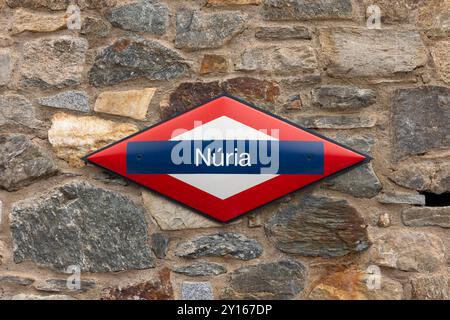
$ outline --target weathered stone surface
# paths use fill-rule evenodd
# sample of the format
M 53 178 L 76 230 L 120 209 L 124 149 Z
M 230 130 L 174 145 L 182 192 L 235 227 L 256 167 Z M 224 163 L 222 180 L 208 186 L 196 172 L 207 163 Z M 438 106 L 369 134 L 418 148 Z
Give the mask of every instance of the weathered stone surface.
M 70 296 L 64 295 L 50 295 L 44 296 L 40 295 L 28 294 L 17 294 L 10 299 L 13 300 L 48 300 L 52 301 L 55 300 L 76 300 L 76 299 Z
M 227 93 L 254 103 L 265 105 L 270 105 L 274 103 L 280 94 L 280 89 L 276 81 L 264 80 L 248 77 L 239 77 L 230 79 L 220 83 L 219 81 L 207 82 L 188 82 L 182 83 L 171 93 L 168 104 L 161 108 L 161 118 L 166 119 L 172 117 L 178 114 L 191 109 L 216 97 L 224 93 Z
M 183 274 L 189 276 L 195 277 L 200 276 L 214 276 L 222 274 L 227 272 L 226 268 L 220 264 L 205 262 L 199 262 L 190 265 L 184 266 L 177 266 L 172 269 L 173 272 Z
M 53 10 L 65 10 L 69 4 L 74 2 L 83 9 L 101 9 L 105 7 L 110 7 L 115 5 L 117 0 L 79 0 L 75 1 L 65 0 L 5 0 L 9 7 L 15 8 L 19 7 L 32 8 L 47 8 Z
M 11 94 L 0 95 L 0 127 L 5 126 L 21 126 L 33 129 L 37 129 L 43 123 L 36 118 L 35 111 L 31 104 L 25 97 L 21 95 Z
M 7 47 L 11 46 L 14 42 L 14 40 L 10 37 L 6 35 L 0 35 L 0 47 Z
M 6 85 L 10 82 L 12 74 L 12 62 L 11 53 L 9 49 L 0 49 L 0 86 L 2 86 Z
M 228 70 L 228 62 L 226 58 L 226 57 L 220 55 L 212 54 L 207 54 L 203 56 L 199 73 L 203 75 L 207 74 L 226 73 Z
M 438 274 L 436 275 L 421 275 L 412 279 L 411 278 L 412 294 L 413 299 L 426 300 L 450 300 L 450 276 L 443 274 Z
M 425 196 L 420 194 L 408 193 L 404 193 L 399 192 L 395 193 L 384 193 L 377 196 L 376 200 L 381 203 L 386 204 L 400 204 L 419 205 L 424 206 L 425 204 Z
M 297 111 L 301 110 L 301 109 L 303 105 L 302 100 L 300 95 L 295 95 L 290 97 L 289 97 L 283 106 L 286 110 L 293 110 Z
M 157 257 L 161 259 L 166 257 L 169 245 L 169 237 L 166 235 L 162 233 L 156 233 L 151 235 L 151 246 L 156 256 Z
M 61 88 L 61 87 L 77 85 L 81 82 L 82 75 L 88 43 L 85 39 L 71 36 L 62 36 L 57 38 L 39 39 L 24 43 L 23 48 L 23 59 L 20 70 L 21 74 L 21 81 L 23 85 L 28 86 L 53 87 Z
M 443 87 L 429 86 L 423 87 L 397 90 L 393 101 L 392 112 L 393 144 L 394 152 L 394 159 L 398 160 L 410 156 L 423 154 L 434 149 L 450 148 L 450 121 L 450 89 Z
M 173 201 L 170 201 L 159 196 L 154 193 L 143 190 L 142 194 L 144 205 L 147 211 L 156 221 L 159 227 L 163 230 L 179 230 L 203 228 L 218 227 L 222 225 L 200 215 L 196 212 Z
M 183 282 L 181 290 L 183 300 L 213 300 L 214 298 L 213 290 L 211 284 L 208 282 Z
M 324 116 L 302 116 L 297 119 L 297 123 L 307 128 L 318 129 L 343 129 L 366 128 L 370 128 L 376 126 L 376 119 L 372 117 L 355 115 L 342 115 L 330 116 L 326 115 Z
M 56 113 L 52 119 L 52 125 L 48 133 L 48 138 L 57 156 L 69 162 L 70 165 L 76 167 L 84 165 L 80 158 L 98 149 L 138 131 L 138 129 L 134 124 L 118 123 L 91 116 L 78 116 L 61 113 Z
M 35 285 L 36 290 L 41 291 L 47 292 L 64 293 L 74 293 L 85 292 L 92 289 L 96 286 L 96 282 L 93 280 L 81 280 L 79 284 L 80 284 L 80 288 L 73 287 L 73 284 L 69 283 L 70 287 L 68 286 L 67 279 L 49 279 L 44 282 Z
M 241 234 L 229 232 L 223 232 L 205 236 L 201 236 L 185 242 L 179 243 L 176 248 L 175 255 L 186 258 L 213 257 L 213 256 L 234 258 L 241 260 L 250 260 L 259 257 L 262 253 L 263 250 L 261 245 L 256 240 L 250 239 Z
M 73 111 L 86 112 L 84 113 L 90 112 L 89 99 L 88 95 L 83 91 L 65 91 L 52 96 L 44 97 L 37 99 L 37 103 L 44 106 L 62 109 L 75 110 Z
M 310 31 L 308 28 L 301 26 L 284 27 L 274 26 L 264 26 L 262 27 L 258 27 L 255 32 L 255 36 L 257 39 L 268 40 L 278 40 L 303 39 L 310 40 L 312 36 Z
M 450 40 L 445 40 L 447 41 L 442 41 L 435 44 L 431 51 L 437 71 L 443 81 L 450 84 L 450 59 L 448 58 L 450 55 Z
M 82 23 L 80 33 L 84 35 L 95 37 L 99 37 L 103 38 L 108 36 L 111 30 L 111 26 L 108 22 L 103 19 L 95 17 L 88 17 L 84 18 Z
M 323 109 L 338 110 L 343 110 L 348 109 L 357 110 L 375 104 L 377 95 L 375 91 L 371 89 L 363 89 L 353 86 L 346 86 L 326 85 L 312 89 L 312 100 L 313 104 Z
M 121 194 L 97 187 L 85 182 L 73 182 L 56 188 L 48 194 L 40 197 L 26 200 L 13 205 L 10 221 L 14 252 L 14 262 L 19 263 L 30 259 L 39 265 L 51 268 L 65 273 L 68 266 L 78 265 L 82 271 L 93 272 L 104 272 L 134 269 L 144 269 L 154 267 L 154 259 L 148 244 L 147 225 L 142 209 L 138 207 L 128 198 Z
M 299 262 L 289 261 L 279 261 L 277 262 L 263 263 L 255 265 L 241 267 L 231 274 L 230 286 L 225 293 L 225 298 L 240 299 L 294 299 L 305 287 L 307 279 L 307 268 Z
M 391 226 L 391 218 L 389 214 L 387 213 L 383 213 L 379 215 L 377 223 L 378 226 L 383 228 L 387 228 Z
M 394 182 L 401 186 L 419 191 L 424 191 L 439 194 L 450 192 L 450 169 L 448 165 L 448 159 L 443 159 L 441 160 L 435 160 L 416 162 L 403 166 L 395 171 L 390 177 Z
M 95 86 L 106 86 L 137 78 L 146 78 L 150 80 L 171 80 L 176 78 L 185 72 L 189 67 L 181 56 L 175 51 L 155 41 L 136 37 L 132 38 L 121 38 L 117 40 L 111 45 L 99 52 L 89 73 L 89 79 L 91 84 Z
M 418 8 L 422 6 L 427 2 L 433 2 L 435 1 L 421 0 L 396 0 L 394 5 L 392 0 L 363 0 L 364 8 L 368 8 L 371 4 L 380 7 L 381 21 L 384 24 L 392 24 L 414 22 L 414 17 Z M 366 18 L 368 18 L 373 14 L 366 10 Z
M 18 34 L 26 31 L 35 32 L 51 32 L 67 28 L 67 22 L 66 20 L 68 16 L 64 13 L 52 14 L 39 14 L 32 12 L 20 9 L 19 9 L 14 13 L 13 23 L 11 29 L 12 34 Z
M 225 81 L 222 85 L 224 91 L 232 95 L 246 99 L 248 101 L 254 102 L 259 101 L 273 103 L 280 94 L 280 89 L 278 85 L 275 81 L 263 80 L 247 77 L 237 77 Z
M 31 278 L 23 277 L 19 276 L 3 275 L 4 276 L 0 276 L 0 284 L 5 285 L 11 285 L 24 286 L 28 286 L 34 283 L 35 280 Z
M 167 5 L 161 2 L 154 0 L 141 0 L 140 2 L 129 3 L 107 10 L 106 17 L 113 26 L 132 31 L 147 32 L 151 34 L 162 35 L 166 32 L 169 26 L 169 9 Z
M 369 164 L 365 164 L 337 177 L 325 181 L 324 185 L 331 189 L 347 193 L 359 198 L 371 198 L 377 195 L 381 191 L 382 186 L 371 165 Z M 369 153 L 370 150 L 374 140 L 362 137 L 352 138 L 337 135 L 336 139 L 337 141 L 354 149 L 364 153 Z
M 216 5 L 256 5 L 261 3 L 261 0 L 207 0 L 208 5 L 209 4 Z
M 244 30 L 247 15 L 239 11 L 229 11 L 214 13 L 204 13 L 187 9 L 182 9 L 177 12 L 175 47 L 185 49 L 193 50 L 211 48 L 218 48 L 229 42 L 233 37 Z
M 442 1 L 429 1 L 423 0 L 422 6 L 419 7 L 417 19 L 417 23 L 420 28 L 425 29 L 427 36 L 433 38 L 444 37 L 448 37 L 450 34 L 450 3 L 448 0 Z
M 338 272 L 330 275 L 321 280 L 318 285 L 315 286 L 307 298 L 314 300 L 402 300 L 403 290 L 402 284 L 387 277 L 380 275 L 379 283 L 381 287 L 371 289 L 369 285 L 371 285 L 370 278 L 375 275 L 365 273 L 357 270 L 347 270 L 342 272 Z
M 144 120 L 146 116 L 149 105 L 156 91 L 156 88 L 147 88 L 142 90 L 114 91 L 102 92 L 97 98 L 94 109 L 97 112 L 101 112 L 131 118 L 138 120 Z
M 4 264 L 3 263 L 3 262 L 7 256 L 7 248 L 6 244 L 2 241 L 0 239 L 0 265 Z
M 111 288 L 107 294 L 101 300 L 172 300 L 174 296 L 173 290 L 170 278 L 170 271 L 168 268 L 164 267 L 154 279 L 145 282 L 132 284 L 127 286 L 115 288 Z
M 410 72 L 421 66 L 426 65 L 428 58 L 428 53 L 422 41 L 419 33 L 414 31 L 399 31 L 391 30 L 388 33 L 383 30 L 355 29 L 329 29 L 320 32 L 320 40 L 325 64 L 329 75 L 337 77 L 351 78 L 356 77 L 370 78 L 379 77 L 389 77 Z
M 47 177 L 56 174 L 58 170 L 50 155 L 41 147 L 33 143 L 30 139 L 23 135 L 19 134 L 2 134 L 0 137 L 0 187 L 9 191 L 17 190 L 32 183 L 38 179 Z
M 353 8 L 351 0 L 318 0 L 314 1 L 306 0 L 263 0 L 263 17 L 268 20 L 297 20 L 320 19 L 328 19 L 341 18 L 348 19 L 352 17 Z
M 375 237 L 373 244 L 369 252 L 371 262 L 381 266 L 407 271 L 426 272 L 433 272 L 439 269 L 445 262 L 444 246 L 441 239 L 435 235 L 413 231 L 388 229 L 389 231 L 377 234 Z
M 296 204 L 287 204 L 281 207 L 275 215 L 267 222 L 265 226 L 267 234 L 272 238 L 277 248 L 283 252 L 308 256 L 335 257 L 341 256 L 366 250 L 370 246 L 365 223 L 359 212 L 345 200 L 310 195 L 306 195 Z
M 294 72 L 299 72 L 310 73 L 318 68 L 317 58 L 313 48 L 308 45 L 298 45 L 294 47 L 274 47 L 276 46 L 249 48 L 244 50 L 236 64 L 236 70 L 241 71 L 256 71 L 282 74 Z
M 417 207 L 409 208 L 402 211 L 402 220 L 405 225 L 413 227 L 438 226 L 444 228 L 450 228 L 450 207 L 425 207 L 421 208 Z

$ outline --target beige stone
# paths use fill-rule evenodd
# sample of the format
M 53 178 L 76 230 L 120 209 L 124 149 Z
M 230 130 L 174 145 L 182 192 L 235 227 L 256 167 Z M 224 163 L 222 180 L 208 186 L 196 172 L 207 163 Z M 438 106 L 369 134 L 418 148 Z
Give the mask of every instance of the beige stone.
M 147 88 L 143 90 L 116 91 L 104 92 L 99 95 L 96 101 L 94 109 L 97 112 L 101 112 L 121 116 L 127 117 L 139 120 L 144 120 L 146 116 L 149 105 L 156 91 L 156 88 Z
M 202 216 L 198 213 L 171 200 L 165 199 L 157 194 L 146 191 L 142 193 L 145 208 L 147 211 L 156 221 L 159 226 L 162 230 L 175 230 L 192 229 L 216 227 L 220 227 L 222 225 Z
M 261 4 L 261 0 L 208 0 L 207 4 L 222 5 L 257 5 Z
M 2 86 L 8 84 L 11 78 L 12 74 L 12 64 L 11 53 L 9 49 L 0 49 L 0 86 Z
M 18 34 L 26 31 L 35 32 L 51 32 L 67 28 L 67 21 L 66 23 L 67 14 L 63 13 L 53 14 L 47 14 L 35 13 L 20 9 L 15 12 L 14 21 L 12 25 L 11 30 L 12 34 Z
M 391 30 L 388 32 L 384 30 L 354 29 L 328 29 L 320 32 L 320 41 L 324 60 L 328 74 L 334 77 L 342 77 L 346 78 L 359 77 L 365 78 L 390 77 L 400 74 L 411 72 L 417 68 L 426 64 L 428 60 L 428 54 L 424 44 L 419 33 L 415 31 L 401 31 Z
M 6 35 L 0 35 L 0 47 L 7 47 L 11 46 L 14 42 L 12 38 Z
M 342 272 L 338 272 L 330 275 L 321 281 L 318 285 L 314 287 L 309 296 L 309 299 L 318 300 L 398 300 L 402 299 L 403 289 L 402 284 L 382 275 L 368 274 L 360 271 L 352 270 L 347 270 Z
M 81 167 L 84 163 L 79 159 L 87 154 L 138 131 L 137 125 L 125 123 L 118 123 L 106 120 L 93 116 L 78 116 L 62 113 L 56 113 L 52 119 L 52 124 L 48 134 L 48 138 L 57 156 L 67 161 L 72 166 L 77 167 Z
M 438 73 L 443 81 L 450 84 L 450 40 L 443 41 L 437 42 L 435 46 L 431 50 L 435 65 Z

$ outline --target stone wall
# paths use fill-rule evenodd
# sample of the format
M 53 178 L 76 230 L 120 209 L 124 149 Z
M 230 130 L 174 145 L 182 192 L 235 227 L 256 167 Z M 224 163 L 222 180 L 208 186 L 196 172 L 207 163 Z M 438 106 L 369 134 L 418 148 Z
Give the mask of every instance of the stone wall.
M 450 299 L 450 4 L 449 0 L 155 0 L 76 0 L 81 10 L 81 30 L 74 29 L 76 18 L 65 12 L 70 0 L 0 0 L 0 298 L 119 299 L 227 298 L 332 299 Z M 266 206 L 229 225 L 219 225 L 157 195 L 81 162 L 78 157 L 145 127 L 183 111 L 225 91 L 374 156 L 372 163 Z M 373 4 L 381 9 L 381 30 L 368 28 L 366 9 Z M 82 272 L 80 289 L 71 290 L 65 282 L 79 268 Z

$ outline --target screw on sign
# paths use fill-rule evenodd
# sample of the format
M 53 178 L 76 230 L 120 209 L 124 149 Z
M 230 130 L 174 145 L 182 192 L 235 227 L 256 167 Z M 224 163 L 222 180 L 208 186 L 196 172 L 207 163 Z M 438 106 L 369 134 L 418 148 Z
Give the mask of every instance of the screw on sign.
M 348 170 L 369 161 L 370 157 L 250 105 L 233 97 L 223 95 L 175 117 L 146 129 L 86 156 L 83 160 L 124 177 L 192 208 L 221 222 L 229 222 L 245 213 L 294 191 L 331 176 Z

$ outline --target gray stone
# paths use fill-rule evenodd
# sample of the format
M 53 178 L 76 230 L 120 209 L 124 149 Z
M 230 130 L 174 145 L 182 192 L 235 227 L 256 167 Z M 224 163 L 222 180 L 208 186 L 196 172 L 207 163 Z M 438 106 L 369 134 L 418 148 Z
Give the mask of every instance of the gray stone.
M 9 191 L 14 191 L 28 185 L 41 178 L 44 178 L 56 174 L 58 169 L 50 155 L 41 147 L 33 143 L 30 139 L 23 135 L 19 134 L 2 134 L 0 137 L 0 187 Z
M 409 208 L 402 211 L 402 220 L 405 225 L 413 227 L 438 226 L 444 228 L 450 228 L 450 207 L 425 207 L 421 208 L 417 207 L 412 207 L 414 208 Z
M 67 272 L 67 266 L 78 265 L 83 272 L 105 272 L 135 269 L 144 269 L 154 267 L 154 259 L 148 244 L 147 225 L 143 211 L 124 195 L 94 186 L 86 182 L 73 182 L 58 187 L 46 195 L 13 204 L 10 222 L 14 252 L 14 262 L 19 263 L 27 260 L 31 260 L 42 266 L 49 267 L 58 271 Z
M 189 67 L 181 56 L 175 51 L 155 41 L 136 37 L 132 38 L 121 38 L 117 40 L 111 45 L 102 50 L 96 57 L 92 68 L 89 73 L 89 79 L 91 84 L 95 86 L 106 86 L 137 78 L 146 78 L 150 80 L 171 80 L 176 78 L 185 72 Z
M 435 275 L 420 275 L 416 277 L 411 279 L 412 293 L 412 298 L 422 300 L 450 300 L 450 276 L 443 274 L 437 274 Z
M 0 49 L 0 86 L 2 86 L 6 85 L 10 82 L 12 74 L 12 63 L 11 54 L 9 49 Z
M 351 18 L 352 16 L 353 9 L 351 0 L 313 0 L 315 1 L 307 0 L 263 0 L 263 17 L 268 20 L 297 20 L 320 19 Z
M 79 288 L 75 286 L 75 284 L 69 282 L 69 285 L 67 279 L 49 279 L 35 286 L 36 290 L 41 291 L 47 292 L 66 293 L 76 293 L 85 292 L 95 287 L 96 286 L 96 282 L 92 280 L 80 280 Z
M 0 95 L 0 127 L 4 126 L 8 126 L 13 127 L 17 129 L 17 126 L 21 126 L 32 129 L 36 129 L 43 124 L 42 122 L 36 118 L 35 110 L 28 99 L 21 95 L 11 94 L 7 94 L 3 95 Z
M 18 276 L 14 276 L 4 275 L 5 276 L 0 276 L 0 284 L 23 286 L 28 286 L 34 283 L 34 279 L 23 277 Z
M 413 190 L 429 192 L 439 194 L 450 192 L 450 167 L 448 164 L 448 159 L 444 158 L 442 159 L 438 159 L 419 161 L 415 160 L 414 162 L 403 165 L 395 170 L 390 177 L 396 184 Z
M 382 186 L 371 165 L 369 164 L 364 164 L 343 174 L 325 181 L 324 185 L 330 189 L 347 193 L 359 198 L 371 198 L 377 195 L 382 190 Z M 336 139 L 337 141 L 358 151 L 368 154 L 373 144 L 373 140 L 369 138 L 359 137 L 360 138 L 337 135 Z
M 182 285 L 182 299 L 185 300 L 213 300 L 214 298 L 212 287 L 210 283 L 208 282 L 183 282 Z
M 276 262 L 264 263 L 248 266 L 242 267 L 234 271 L 231 275 L 230 285 L 225 294 L 225 298 L 240 299 L 274 299 L 278 300 L 285 299 L 293 299 L 305 288 L 307 279 L 307 269 L 302 263 L 293 261 L 280 261 Z
M 244 30 L 247 15 L 238 11 L 229 11 L 214 13 L 204 13 L 187 9 L 182 9 L 177 12 L 175 47 L 194 50 L 198 49 L 215 48 L 221 47 L 232 39 L 236 35 Z
M 75 3 L 82 9 L 101 9 L 106 7 L 110 7 L 115 5 L 117 0 L 78 0 L 74 1 L 68 0 L 5 0 L 9 7 L 15 8 L 19 7 L 34 8 L 45 8 L 53 10 L 65 10 L 70 3 Z
M 88 96 L 85 92 L 81 91 L 66 91 L 52 96 L 44 97 L 37 99 L 37 103 L 44 106 L 72 110 L 82 112 L 90 112 L 89 100 Z
M 306 195 L 297 202 L 283 205 L 270 220 L 266 223 L 265 228 L 267 233 L 272 239 L 279 250 L 287 253 L 308 256 L 337 257 L 366 250 L 370 245 L 364 220 L 356 209 L 345 200 L 324 197 L 312 195 Z
M 264 26 L 256 29 L 255 36 L 257 39 L 268 40 L 280 40 L 301 39 L 310 40 L 312 37 L 310 30 L 308 28 L 301 26 L 284 27 L 274 26 Z
M 76 300 L 76 299 L 70 296 L 64 295 L 47 295 L 47 296 L 28 294 L 17 294 L 10 299 L 13 300 L 51 300 L 49 301 L 58 300 Z
M 298 124 L 308 128 L 317 129 L 343 129 L 366 128 L 370 128 L 376 126 L 376 119 L 372 117 L 356 115 L 325 115 L 321 116 L 320 115 L 316 116 L 303 116 L 298 118 L 297 121 Z
M 167 235 L 160 233 L 156 233 L 151 235 L 151 244 L 153 251 L 157 257 L 161 259 L 165 257 L 166 257 L 169 245 L 169 238 Z
M 356 77 L 367 78 L 392 77 L 396 75 L 402 75 L 406 73 L 411 72 L 427 63 L 428 59 L 428 52 L 423 42 L 419 33 L 415 31 L 401 31 L 391 30 L 387 33 L 385 30 L 363 29 L 342 29 L 331 28 L 320 31 L 320 42 L 322 50 L 322 57 L 328 74 L 333 77 L 352 78 Z
M 101 18 L 93 17 L 87 17 L 85 18 L 84 18 L 82 23 L 80 33 L 84 35 L 95 37 L 101 37 L 99 38 L 107 37 L 110 33 L 111 30 L 111 26 L 108 22 Z
M 236 64 L 236 70 L 241 71 L 256 71 L 281 74 L 296 72 L 303 73 L 310 73 L 315 71 L 318 67 L 318 62 L 313 48 L 308 45 L 296 45 L 298 46 L 284 47 L 275 47 L 277 46 L 249 48 L 244 50 Z
M 259 257 L 262 253 L 263 250 L 261 245 L 256 240 L 250 239 L 241 234 L 228 232 L 224 232 L 205 236 L 201 236 L 186 242 L 178 244 L 175 255 L 186 258 L 193 258 L 217 256 L 218 257 L 229 257 L 241 260 L 250 260 Z
M 205 262 L 195 263 L 190 265 L 184 266 L 177 266 L 172 269 L 173 272 L 183 274 L 189 276 L 195 277 L 200 276 L 214 276 L 222 274 L 227 272 L 226 268 L 220 264 Z
M 169 9 L 167 5 L 154 0 L 143 0 L 139 2 L 125 4 L 108 10 L 106 16 L 109 21 L 113 26 L 132 31 L 147 32 L 151 34 L 161 35 L 165 34 L 169 26 Z
M 414 155 L 420 155 L 428 152 L 434 149 L 445 149 L 450 147 L 450 113 L 450 89 L 443 87 L 430 86 L 426 87 L 403 89 L 397 90 L 393 101 L 392 116 L 394 158 L 398 160 Z
M 37 86 L 45 88 L 54 87 L 59 88 L 76 85 L 81 83 L 84 66 L 86 52 L 88 48 L 88 44 L 87 40 L 82 38 L 69 36 L 63 36 L 56 38 L 48 38 L 34 40 L 24 43 L 23 48 L 23 58 L 20 69 L 22 86 Z
M 398 269 L 403 271 L 422 272 L 434 272 L 445 264 L 445 251 L 442 240 L 436 235 L 407 230 L 389 228 L 388 231 L 377 233 L 374 237 L 374 241 L 369 253 L 370 262 L 380 266 Z
M 326 85 L 312 89 L 312 101 L 314 105 L 318 106 L 322 109 L 339 110 L 351 109 L 356 110 L 375 104 L 377 95 L 375 91 L 371 89 L 363 89 L 353 86 L 346 86 Z
M 396 192 L 398 193 L 384 193 L 377 196 L 376 200 L 381 203 L 386 204 L 400 204 L 419 205 L 424 206 L 425 204 L 425 196 L 420 194 L 406 193 L 402 193 Z

